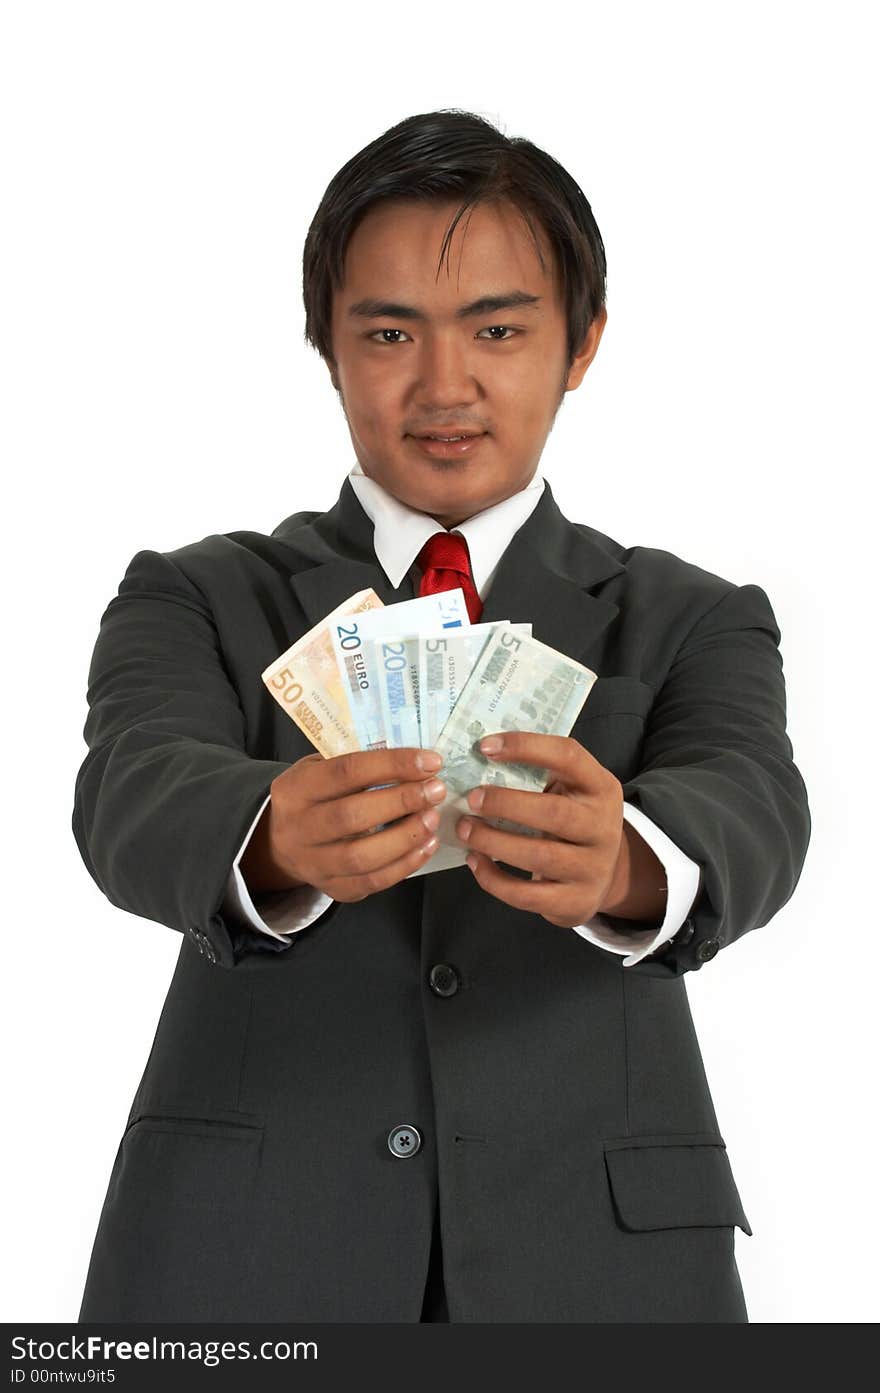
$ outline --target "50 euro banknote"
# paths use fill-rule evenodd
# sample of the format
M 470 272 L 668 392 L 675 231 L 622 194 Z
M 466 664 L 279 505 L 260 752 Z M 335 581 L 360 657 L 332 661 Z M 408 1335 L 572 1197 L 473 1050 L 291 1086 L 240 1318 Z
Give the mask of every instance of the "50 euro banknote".
M 383 603 L 371 588 L 350 596 L 313 628 L 299 639 L 262 672 L 262 679 L 272 696 L 324 757 L 328 758 L 361 749 L 342 674 L 337 663 L 332 640 L 332 626 L 339 620 L 383 608 Z

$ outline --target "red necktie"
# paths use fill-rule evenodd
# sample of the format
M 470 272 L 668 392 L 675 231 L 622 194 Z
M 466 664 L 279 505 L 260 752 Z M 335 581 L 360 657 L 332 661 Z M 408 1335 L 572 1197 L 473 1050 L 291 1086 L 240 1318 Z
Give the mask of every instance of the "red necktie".
M 417 556 L 416 563 L 423 573 L 419 591 L 420 596 L 431 595 L 460 587 L 463 592 L 469 617 L 472 623 L 478 623 L 482 610 L 482 605 L 472 577 L 468 548 L 464 537 L 451 532 L 441 531 L 430 537 Z

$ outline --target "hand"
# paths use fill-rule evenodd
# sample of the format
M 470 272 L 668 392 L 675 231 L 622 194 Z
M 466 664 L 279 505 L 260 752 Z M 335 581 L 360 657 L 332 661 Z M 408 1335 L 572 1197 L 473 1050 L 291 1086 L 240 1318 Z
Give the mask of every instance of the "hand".
M 585 923 L 606 905 L 614 905 L 623 898 L 622 878 L 626 869 L 622 786 L 616 777 L 573 738 L 524 732 L 506 732 L 482 739 L 480 749 L 489 758 L 536 765 L 549 770 L 552 777 L 542 792 L 521 791 L 490 784 L 470 790 L 467 805 L 482 817 L 460 819 L 455 830 L 470 850 L 466 860 L 481 888 L 513 907 L 537 913 L 556 926 L 571 927 Z M 482 819 L 503 818 L 540 831 L 543 835 L 535 837 L 498 830 Z M 493 864 L 496 859 L 533 873 L 531 882 L 509 875 Z M 497 748 L 485 748 L 491 741 Z
M 309 884 L 341 902 L 354 902 L 397 883 L 419 867 L 436 851 L 439 816 L 435 806 L 446 797 L 446 786 L 432 775 L 443 761 L 432 751 L 408 747 L 351 753 L 331 758 L 311 753 L 290 766 L 271 782 L 270 801 L 248 844 L 239 866 L 251 891 L 290 888 Z

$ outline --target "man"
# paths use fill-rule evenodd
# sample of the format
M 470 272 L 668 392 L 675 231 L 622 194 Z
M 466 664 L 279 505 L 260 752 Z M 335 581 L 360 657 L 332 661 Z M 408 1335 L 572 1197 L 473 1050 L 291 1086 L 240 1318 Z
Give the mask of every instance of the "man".
M 768 923 L 795 890 L 811 835 L 807 794 L 788 741 L 779 629 L 764 590 L 730 583 L 664 551 L 623 545 L 562 515 L 537 467 L 561 400 L 583 380 L 606 323 L 604 246 L 584 194 L 552 157 L 464 112 L 435 112 L 405 120 L 363 149 L 331 180 L 308 234 L 303 265 L 307 337 L 324 357 L 347 420 L 357 462 L 329 513 L 295 513 L 272 532 L 214 535 L 170 553 L 138 552 L 103 617 L 89 675 L 88 755 L 78 775 L 72 827 L 87 867 L 111 903 L 182 933 L 179 960 L 114 1164 L 83 1297 L 80 1320 L 627 1322 L 748 1320 L 733 1251 L 735 1226 L 749 1234 L 695 1038 L 683 979 L 745 933 Z M 543 793 L 481 787 L 457 827 L 468 864 L 430 874 L 444 771 L 425 749 L 374 750 L 323 760 L 268 694 L 259 676 L 274 658 L 350 594 L 371 585 L 386 604 L 462 584 L 472 618 L 532 621 L 534 635 L 599 674 L 569 737 L 498 731 L 484 755 L 549 769 Z M 485 819 L 504 818 L 541 832 L 539 837 L 498 830 Z

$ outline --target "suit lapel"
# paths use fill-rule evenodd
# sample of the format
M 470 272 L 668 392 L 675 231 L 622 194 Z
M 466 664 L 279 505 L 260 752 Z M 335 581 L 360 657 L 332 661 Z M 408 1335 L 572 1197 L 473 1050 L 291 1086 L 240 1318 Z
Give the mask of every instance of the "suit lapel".
M 534 637 L 582 663 L 618 613 L 619 606 L 590 592 L 626 568 L 612 554 L 600 533 L 571 523 L 560 510 L 546 481 L 541 500 L 505 550 L 484 603 L 482 621 L 531 620 Z M 295 514 L 272 532 L 295 553 L 299 564 L 289 581 L 311 629 L 355 591 L 372 587 L 385 605 L 412 598 L 416 592 L 408 575 L 395 590 L 380 567 L 373 549 L 373 526 L 346 477 L 335 506 L 302 525 Z
M 589 592 L 626 569 L 603 544 L 602 534 L 574 525 L 562 514 L 546 481 L 542 498 L 528 519 L 513 537 L 500 562 L 484 604 L 482 620 L 531 620 L 533 637 L 580 662 L 588 662 L 590 651 L 619 613 L 618 605 Z
M 386 605 L 414 598 L 413 582 L 406 575 L 397 590 L 390 584 L 375 555 L 373 548 L 373 525 L 361 506 L 347 477 L 334 506 L 305 525 L 295 526 L 295 517 L 281 524 L 272 534 L 282 540 L 297 554 L 301 567 L 290 576 L 290 585 L 306 616 L 309 628 L 314 627 L 332 610 L 357 591 L 371 587 Z

